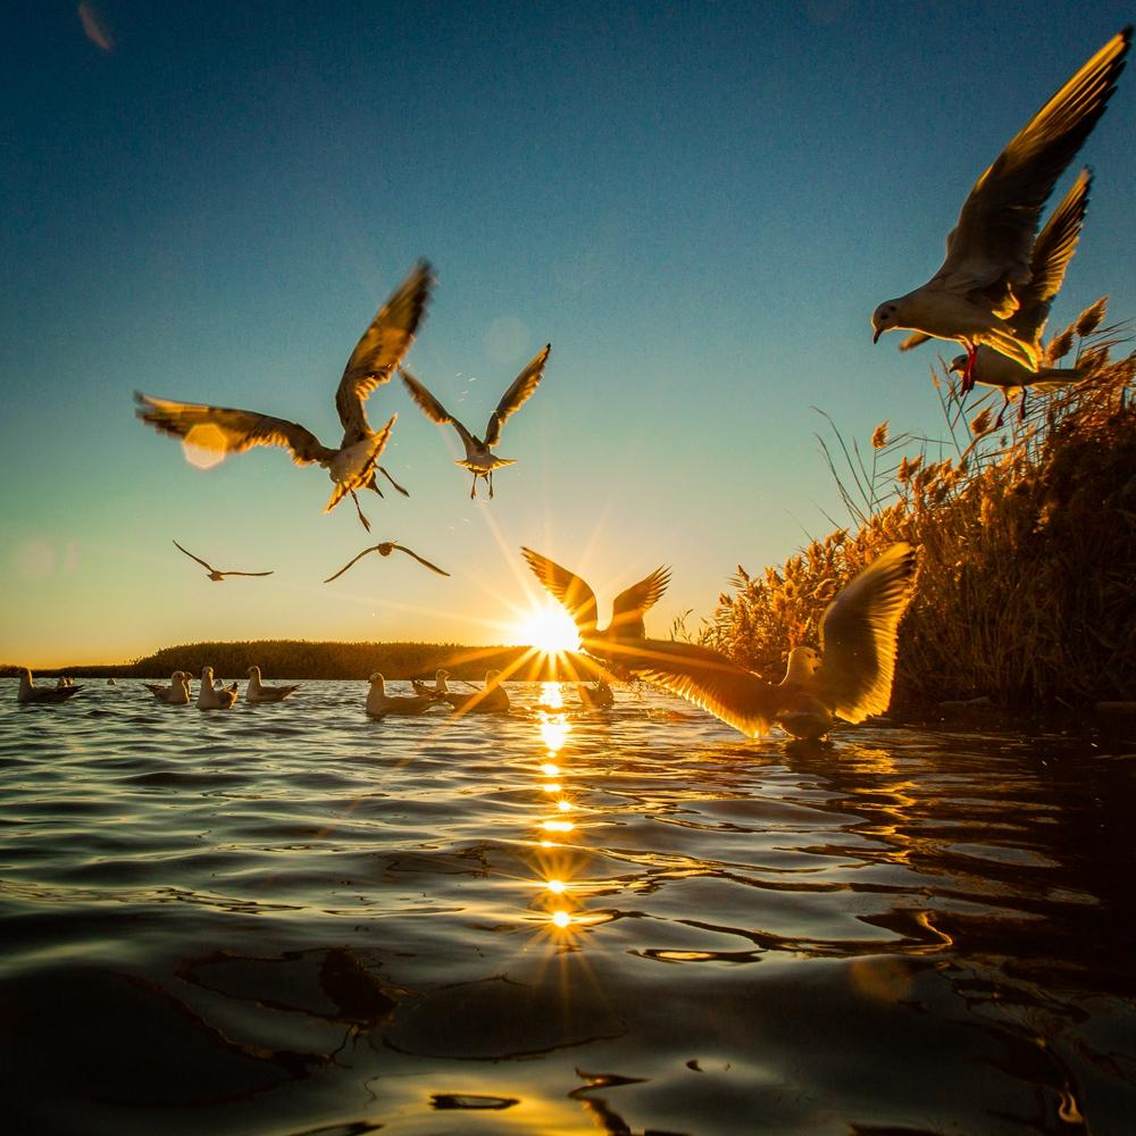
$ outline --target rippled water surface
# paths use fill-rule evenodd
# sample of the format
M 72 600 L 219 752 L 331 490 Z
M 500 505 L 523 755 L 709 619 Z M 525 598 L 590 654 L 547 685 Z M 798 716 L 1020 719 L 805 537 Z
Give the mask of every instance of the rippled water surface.
M 114 687 L 94 683 L 63 707 L 17 707 L 14 682 L 0 683 L 0 1062 L 7 1132 L 107 1134 L 596 1133 L 1016 1134 L 1136 1132 L 1136 940 L 1132 913 L 1135 760 L 1123 748 L 878 729 L 848 730 L 830 748 L 751 742 L 673 700 L 621 689 L 613 713 L 584 712 L 570 692 L 519 684 L 510 716 L 367 720 L 362 683 L 309 682 L 287 703 L 214 712 L 156 704 L 138 683 Z

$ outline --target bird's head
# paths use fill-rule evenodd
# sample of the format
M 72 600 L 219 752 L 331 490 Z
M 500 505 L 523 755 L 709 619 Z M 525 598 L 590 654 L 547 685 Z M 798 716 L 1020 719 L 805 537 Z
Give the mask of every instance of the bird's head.
M 811 678 L 819 669 L 821 665 L 821 658 L 818 652 L 811 647 L 799 646 L 790 651 L 785 678 L 786 683 L 800 682 Z
M 965 371 L 967 362 L 967 354 L 960 354 L 953 358 L 948 368 L 948 373 L 957 373 L 961 374 Z
M 213 668 L 207 665 L 202 668 L 201 677 L 203 682 L 206 681 L 211 681 L 213 676 Z
M 249 678 L 255 677 L 258 681 L 260 678 L 260 668 L 256 665 L 248 667 L 247 674 Z
M 368 681 L 372 686 L 385 683 L 384 677 L 380 672 L 375 672 L 369 676 Z
M 877 342 L 883 332 L 899 326 L 899 306 L 897 301 L 891 300 L 879 305 L 873 313 L 871 320 L 872 326 L 874 330 L 873 343 Z

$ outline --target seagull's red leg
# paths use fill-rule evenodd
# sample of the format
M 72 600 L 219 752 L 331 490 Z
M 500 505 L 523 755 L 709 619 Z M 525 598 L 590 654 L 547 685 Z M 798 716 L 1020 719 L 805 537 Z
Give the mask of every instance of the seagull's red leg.
M 477 481 L 477 475 L 474 473 L 471 488 L 470 499 L 474 499 L 475 497 Z
M 487 478 L 489 490 L 489 496 L 491 500 L 494 496 L 493 483 L 493 475 L 492 471 L 490 471 Z
M 1008 393 L 1005 389 L 1003 392 L 1004 402 L 997 419 L 994 424 L 994 429 L 999 429 L 1003 424 L 1004 416 L 1010 404 Z
M 1019 412 L 1019 422 L 1024 422 L 1026 415 L 1026 408 L 1028 387 L 1023 385 L 1022 389 L 1021 404 Z
M 975 384 L 974 370 L 975 366 L 977 350 L 976 346 L 966 341 L 967 356 L 967 360 L 961 383 L 961 393 L 964 395 L 968 394 L 973 388 Z

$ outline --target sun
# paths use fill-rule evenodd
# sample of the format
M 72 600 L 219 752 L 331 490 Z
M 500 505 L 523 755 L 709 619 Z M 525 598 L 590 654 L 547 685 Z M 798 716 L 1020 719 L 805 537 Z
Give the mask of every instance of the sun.
M 535 607 L 513 625 L 512 634 L 517 642 L 531 647 L 546 654 L 556 654 L 579 650 L 580 642 L 578 631 L 570 616 L 559 606 L 549 602 Z

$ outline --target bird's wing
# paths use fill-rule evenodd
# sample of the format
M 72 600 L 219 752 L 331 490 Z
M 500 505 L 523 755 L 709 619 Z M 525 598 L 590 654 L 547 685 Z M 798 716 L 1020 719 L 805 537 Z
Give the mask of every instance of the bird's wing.
M 410 556 L 429 569 L 439 574 L 446 576 L 451 575 L 447 571 L 443 570 L 431 562 L 425 559 L 407 547 L 397 543 L 393 543 L 393 547 L 402 551 Z
M 190 552 L 174 540 L 173 542 L 177 548 L 190 558 L 205 568 L 210 572 L 214 571 L 211 565 Z
M 899 347 L 900 351 L 905 352 L 918 347 L 927 342 L 933 337 L 922 332 L 917 331 L 909 335 L 900 342 Z
M 344 432 L 344 446 L 362 439 L 370 430 L 365 414 L 364 403 L 376 387 L 389 381 L 411 344 L 427 304 L 434 278 L 430 264 L 422 259 L 381 308 L 356 345 L 346 365 L 336 393 L 336 407 Z
M 898 624 L 912 597 L 916 560 L 915 550 L 905 542 L 892 545 L 858 575 L 836 597 L 823 614 L 820 631 L 822 663 L 814 678 L 815 692 L 838 715 L 853 723 L 886 710 L 890 701 L 895 663 Z
M 777 688 L 713 650 L 691 644 L 646 639 L 636 642 L 622 642 L 613 649 L 613 658 L 637 676 L 657 685 L 701 707 L 751 738 L 769 732 L 779 709 L 780 697 Z
M 1034 245 L 1031 257 L 1031 280 L 1021 294 L 1021 306 L 1009 322 L 1023 339 L 1036 341 L 1040 338 L 1052 301 L 1061 288 L 1068 265 L 1077 248 L 1087 209 L 1092 183 L 1092 172 L 1086 167 L 1080 173 L 1061 202 L 1048 219 Z
M 334 574 L 323 581 L 325 583 L 329 583 L 343 574 L 355 564 L 359 560 L 370 552 L 377 551 L 380 546 L 377 545 L 366 548 L 354 557 L 345 565 Z
M 425 386 L 404 369 L 400 370 L 402 378 L 413 400 L 428 418 L 437 424 L 452 424 L 459 434 L 465 444 L 472 443 L 472 437 L 464 425 L 450 414 Z
M 252 411 L 159 399 L 136 391 L 136 417 L 164 433 L 182 438 L 191 446 L 222 453 L 239 453 L 256 446 L 279 446 L 289 449 L 296 464 L 329 461 L 338 452 L 322 445 L 312 433 L 298 424 Z
M 524 404 L 531 396 L 540 382 L 551 348 L 547 343 L 544 348 L 534 356 L 520 373 L 505 393 L 489 420 L 486 428 L 485 445 L 490 448 L 498 443 L 504 422 Z
M 955 228 L 948 238 L 946 259 L 932 281 L 938 286 L 955 293 L 991 289 L 996 315 L 1009 316 L 1016 307 L 1009 290 L 1030 280 L 1030 256 L 1041 210 L 1055 183 L 1084 142 L 1103 113 L 1125 63 L 1132 31 L 1128 26 L 1110 40 L 1071 77 L 1029 121 L 977 181 L 962 208 Z
M 573 573 L 533 550 L 522 547 L 521 551 L 524 558 L 545 589 L 557 599 L 573 619 L 582 638 L 587 638 L 595 632 L 597 621 L 597 604 L 595 594 L 587 583 Z
M 670 569 L 661 566 L 646 577 L 617 595 L 613 601 L 613 611 L 610 629 L 625 637 L 643 638 L 645 631 L 643 619 L 644 613 L 660 599 L 670 582 Z
M 224 576 L 234 576 L 261 577 L 274 574 L 274 570 L 263 572 L 228 571 L 219 573 Z

